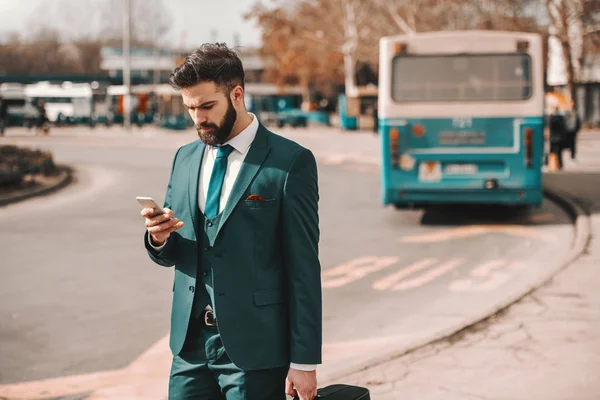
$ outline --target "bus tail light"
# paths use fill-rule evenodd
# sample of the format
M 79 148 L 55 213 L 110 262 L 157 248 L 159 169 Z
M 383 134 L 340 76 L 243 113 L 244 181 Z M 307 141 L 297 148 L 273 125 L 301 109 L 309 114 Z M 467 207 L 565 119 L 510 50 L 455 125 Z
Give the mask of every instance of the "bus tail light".
M 394 46 L 394 52 L 397 54 L 405 54 L 407 50 L 407 45 L 404 43 L 395 43 Z
M 528 51 L 529 47 L 529 41 L 525 40 L 521 40 L 517 41 L 517 51 L 523 53 Z
M 398 129 L 393 127 L 390 131 L 390 143 L 392 162 L 392 166 L 394 167 L 398 167 L 400 150 L 399 145 L 399 138 L 400 134 Z
M 418 124 L 413 127 L 412 132 L 415 137 L 422 137 L 425 133 L 425 129 L 423 125 L 419 124 Z
M 525 134 L 525 163 L 527 168 L 531 168 L 533 165 L 533 129 L 531 128 L 526 128 L 524 132 Z

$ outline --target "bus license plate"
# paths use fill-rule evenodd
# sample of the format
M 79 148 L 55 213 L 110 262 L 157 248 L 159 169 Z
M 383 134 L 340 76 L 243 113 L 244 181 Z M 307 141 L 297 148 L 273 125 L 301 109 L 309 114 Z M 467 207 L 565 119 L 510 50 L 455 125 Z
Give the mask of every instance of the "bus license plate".
M 422 162 L 419 166 L 419 180 L 427 182 L 436 182 L 441 180 L 442 176 L 442 171 L 440 162 Z
M 470 175 L 478 173 L 478 168 L 476 164 L 447 164 L 444 168 L 444 173 L 451 175 Z
M 460 146 L 463 145 L 484 145 L 486 142 L 486 133 L 483 131 L 443 131 L 438 133 L 438 140 L 440 145 Z

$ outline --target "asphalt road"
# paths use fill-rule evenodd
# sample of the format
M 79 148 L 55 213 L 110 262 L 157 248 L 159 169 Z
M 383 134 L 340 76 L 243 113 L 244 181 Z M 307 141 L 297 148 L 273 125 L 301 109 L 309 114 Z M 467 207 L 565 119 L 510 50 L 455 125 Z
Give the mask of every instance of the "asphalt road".
M 58 193 L 0 209 L 0 246 L 3 254 L 0 269 L 0 385 L 123 368 L 168 333 L 172 278 L 173 270 L 155 266 L 147 257 L 142 242 L 144 228 L 135 196 L 150 196 L 162 202 L 174 150 L 173 146 L 164 146 L 152 139 L 121 140 L 117 138 L 87 140 L 68 136 L 57 138 L 19 138 L 19 142 L 53 150 L 56 161 L 76 167 L 76 182 Z M 323 270 L 324 302 L 324 355 L 326 362 L 321 372 L 358 365 L 369 357 L 380 356 L 401 342 L 408 342 L 479 311 L 544 272 L 545 266 L 568 251 L 573 229 L 567 216 L 548 200 L 541 209 L 521 214 L 499 208 L 449 208 L 432 211 L 399 211 L 381 206 L 379 176 L 376 166 L 351 162 L 328 162 L 326 154 L 320 158 L 321 259 Z M 0 144 L 16 142 L 9 137 Z

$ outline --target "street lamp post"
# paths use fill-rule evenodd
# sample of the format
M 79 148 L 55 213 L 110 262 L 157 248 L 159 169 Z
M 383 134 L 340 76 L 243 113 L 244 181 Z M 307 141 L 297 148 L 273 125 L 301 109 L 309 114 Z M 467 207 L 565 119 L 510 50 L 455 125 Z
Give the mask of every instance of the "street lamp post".
M 124 62 L 123 67 L 123 84 L 124 88 L 123 107 L 123 111 L 124 125 L 127 130 L 131 130 L 131 122 L 130 118 L 131 112 L 131 101 L 130 97 L 131 89 L 131 16 L 131 0 L 123 0 L 123 58 Z

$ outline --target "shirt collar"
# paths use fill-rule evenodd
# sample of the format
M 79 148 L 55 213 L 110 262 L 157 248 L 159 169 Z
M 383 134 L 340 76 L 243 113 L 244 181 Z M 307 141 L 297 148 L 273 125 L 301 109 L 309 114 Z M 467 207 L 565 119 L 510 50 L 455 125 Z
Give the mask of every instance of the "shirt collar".
M 244 155 L 247 153 L 257 133 L 259 127 L 259 123 L 257 117 L 252 113 L 247 113 L 252 117 L 252 121 L 250 125 L 233 138 L 226 142 L 225 144 L 231 145 L 235 150 Z

